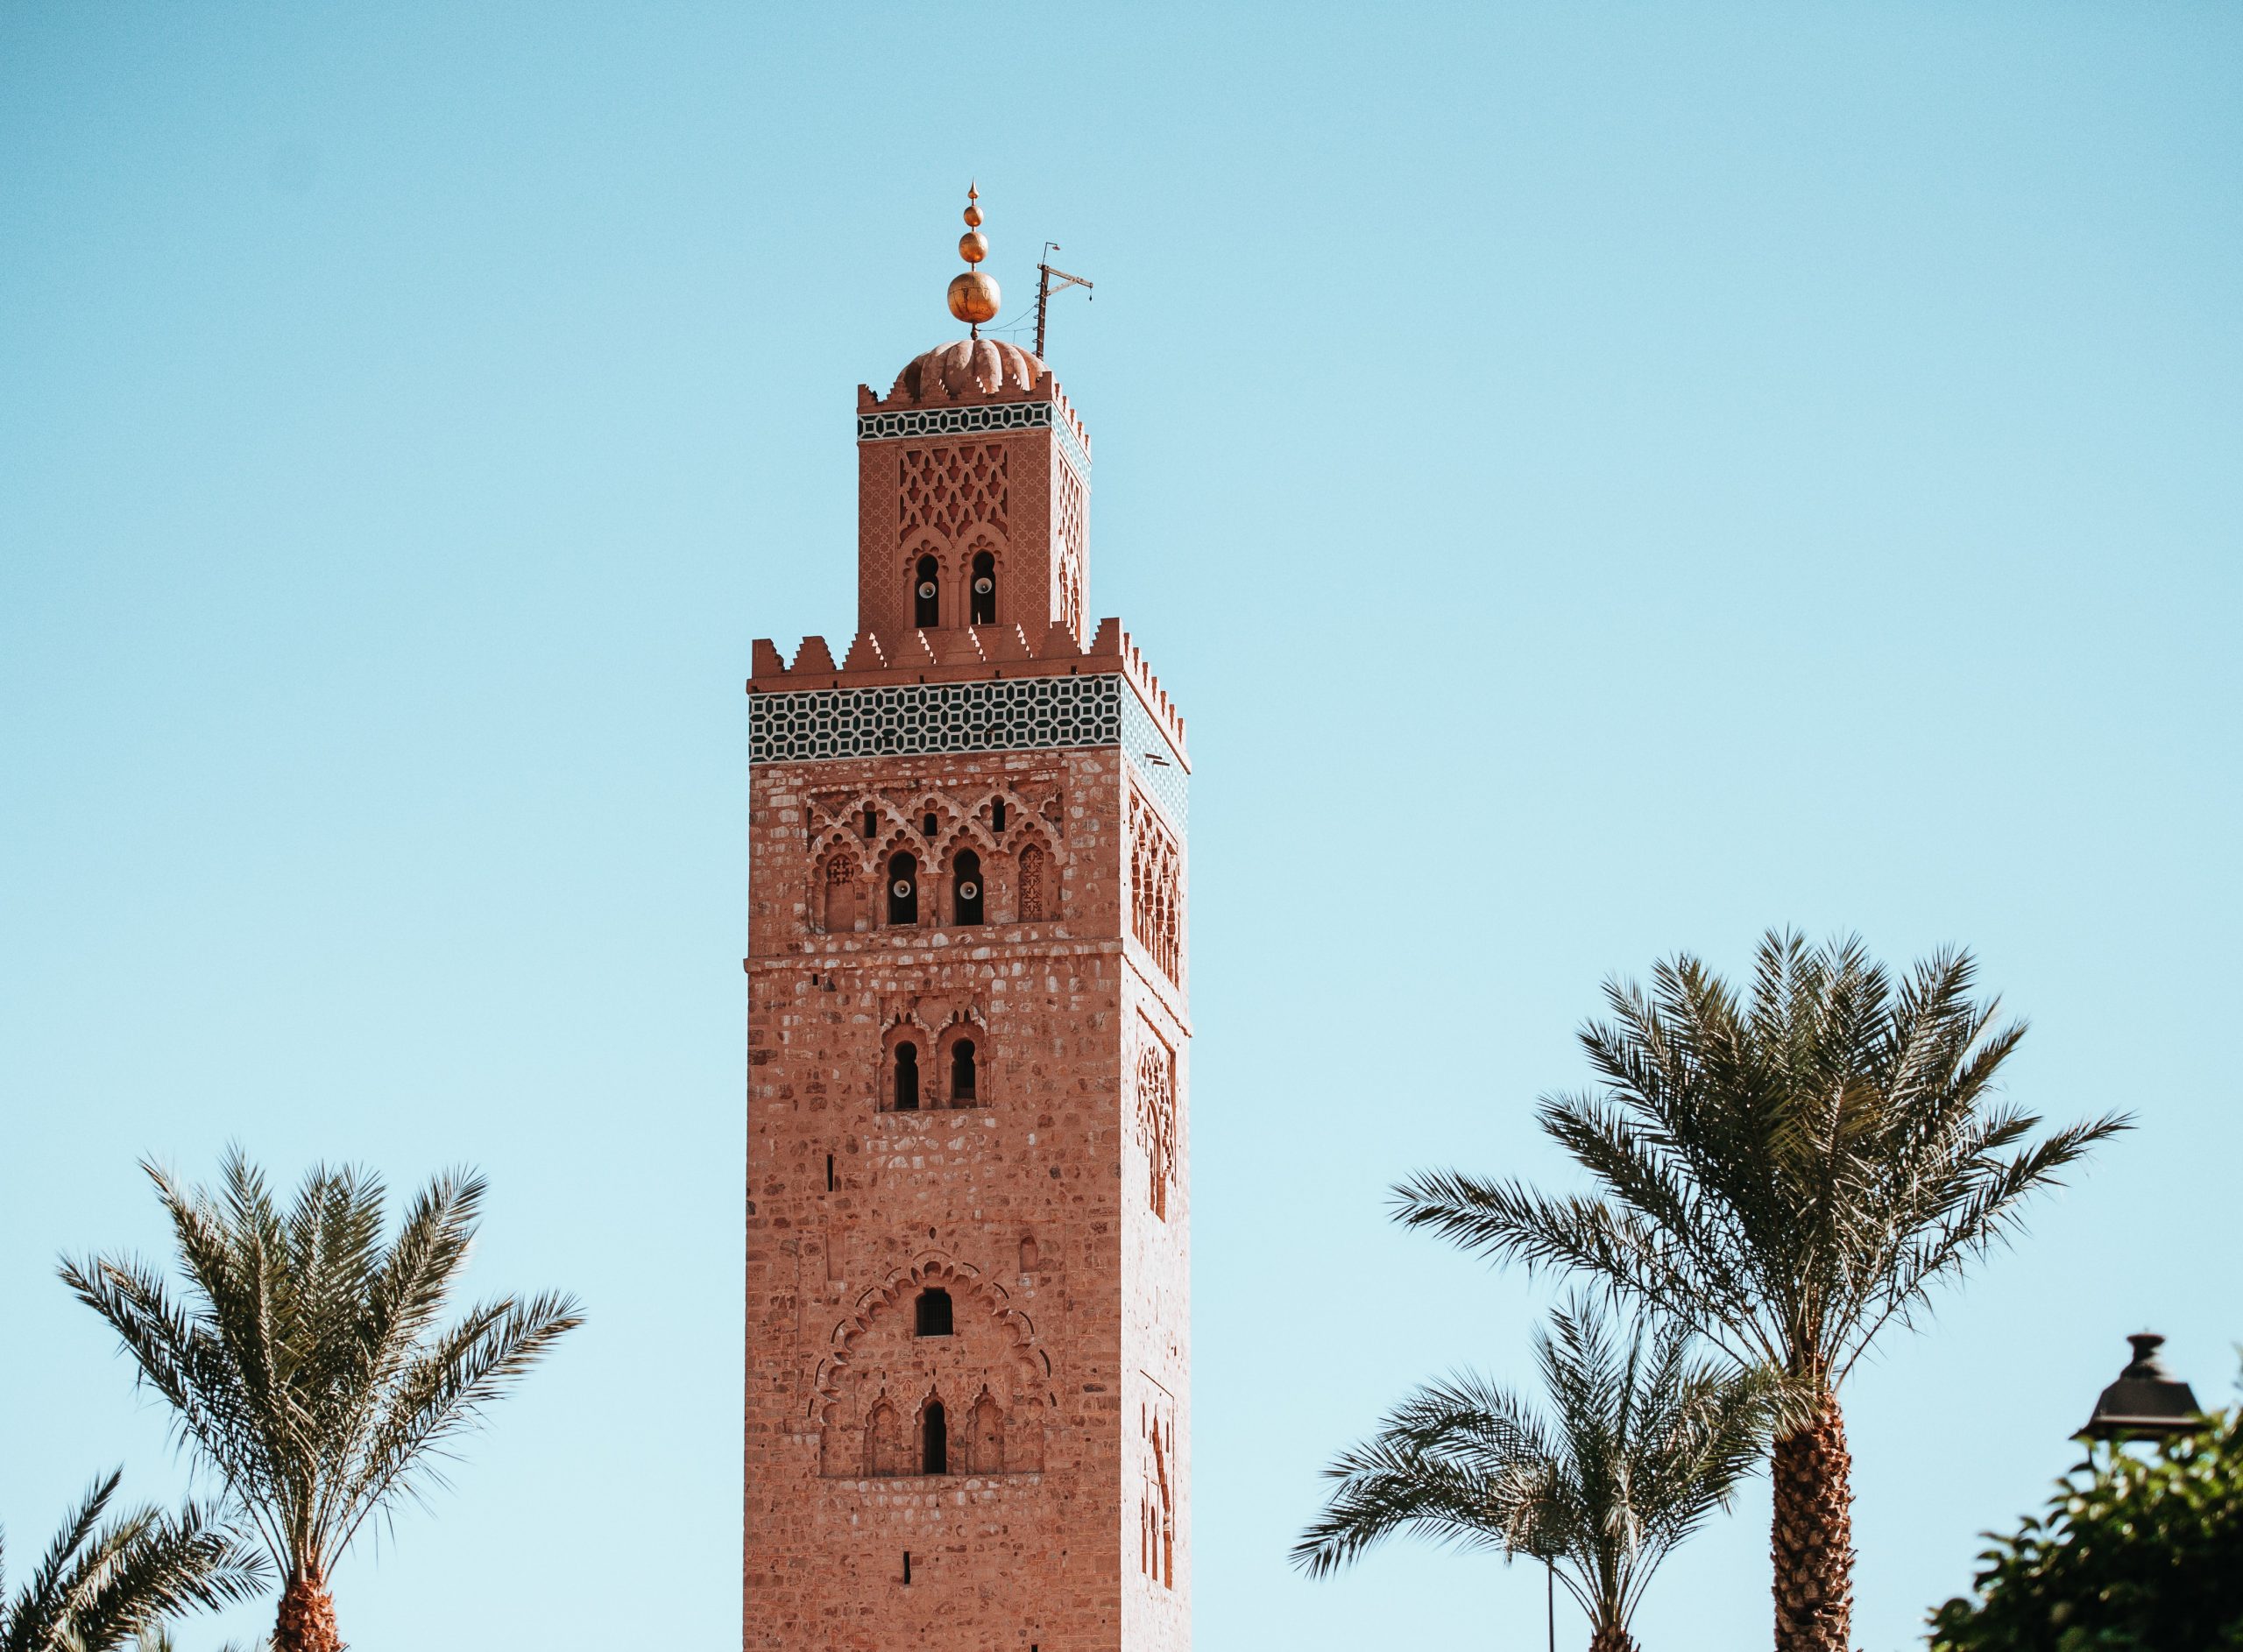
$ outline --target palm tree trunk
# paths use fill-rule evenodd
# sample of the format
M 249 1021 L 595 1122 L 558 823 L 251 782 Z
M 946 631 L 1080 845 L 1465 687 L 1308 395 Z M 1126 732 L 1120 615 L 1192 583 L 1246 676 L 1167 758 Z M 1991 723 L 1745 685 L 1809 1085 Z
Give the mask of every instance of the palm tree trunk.
M 1808 1425 L 1777 1440 L 1772 1451 L 1774 1602 L 1776 1652 L 1849 1652 L 1853 1554 L 1850 1539 L 1850 1462 L 1840 1408 L 1834 1394 L 1824 1393 Z
M 326 1586 L 323 1574 L 314 1568 L 290 1577 L 281 1597 L 272 1644 L 273 1652 L 347 1652 L 338 1633 L 332 1596 Z
M 1588 1652 L 1637 1652 L 1637 1644 L 1624 1629 L 1617 1627 L 1599 1628 L 1593 1636 Z

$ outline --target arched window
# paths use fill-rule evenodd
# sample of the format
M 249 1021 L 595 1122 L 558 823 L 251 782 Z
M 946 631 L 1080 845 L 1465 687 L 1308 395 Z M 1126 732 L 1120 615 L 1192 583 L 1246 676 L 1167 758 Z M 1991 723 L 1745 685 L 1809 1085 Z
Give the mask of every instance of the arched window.
M 996 618 L 995 583 L 994 555 L 987 551 L 978 553 L 972 558 L 970 586 L 970 623 L 978 625 L 994 624 Z
M 923 1474 L 939 1475 L 947 1473 L 947 1437 L 945 1408 L 939 1401 L 930 1401 L 925 1407 L 923 1417 Z
M 920 1294 L 916 1302 L 916 1335 L 919 1337 L 948 1336 L 952 1335 L 953 1317 L 952 1301 L 947 1290 L 940 1288 L 930 1288 Z
M 1045 914 L 1045 854 L 1040 847 L 1031 844 L 1021 851 L 1018 861 L 1018 889 L 1017 907 L 1018 920 L 1024 922 L 1042 921 Z
M 978 855 L 970 849 L 957 853 L 953 869 L 953 902 L 954 921 L 960 926 L 980 925 L 984 922 L 984 887 Z
M 932 555 L 917 559 L 914 577 L 914 625 L 920 629 L 937 628 L 939 625 L 939 572 L 938 561 Z
M 897 852 L 888 861 L 888 921 L 892 926 L 916 925 L 918 914 L 916 858 L 908 852 Z
M 954 1103 L 970 1104 L 976 1100 L 977 1071 L 975 1045 L 971 1040 L 960 1038 L 951 1046 L 951 1098 Z
M 897 1111 L 916 1111 L 920 1106 L 920 1091 L 917 1047 L 911 1042 L 904 1041 L 895 1045 L 894 1058 L 893 1105 Z
M 1007 812 L 1004 799 L 999 798 L 993 801 L 991 808 L 991 828 L 995 832 L 1001 835 L 1006 828 Z

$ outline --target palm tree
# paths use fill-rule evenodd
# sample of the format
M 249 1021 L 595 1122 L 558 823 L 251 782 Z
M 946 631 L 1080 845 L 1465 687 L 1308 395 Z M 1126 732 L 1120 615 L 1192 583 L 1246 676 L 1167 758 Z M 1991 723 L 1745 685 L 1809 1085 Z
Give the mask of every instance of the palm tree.
M 217 1195 L 182 1186 L 158 1167 L 145 1165 L 171 1221 L 187 1289 L 177 1300 L 162 1275 L 137 1259 L 65 1261 L 62 1277 L 115 1329 L 138 1366 L 138 1380 L 171 1406 L 179 1436 L 216 1472 L 284 1580 L 272 1645 L 276 1652 L 341 1652 L 329 1575 L 365 1521 L 442 1482 L 441 1465 L 466 1429 L 580 1318 L 572 1298 L 553 1295 L 482 1303 L 442 1329 L 436 1322 L 466 1261 L 486 1184 L 471 1173 L 444 1174 L 417 1196 L 393 1243 L 383 1244 L 383 1184 L 364 1170 L 313 1168 L 288 1211 L 279 1210 L 262 1175 L 235 1148 L 225 1156 Z
M 1388 1416 L 1370 1441 L 1345 1452 L 1325 1472 L 1339 1483 L 1323 1514 L 1292 1550 L 1293 1563 L 1313 1576 L 1327 1575 L 1390 1533 L 1407 1528 L 1444 1542 L 1544 1559 L 1592 1623 L 1591 1652 L 1634 1652 L 1627 1626 L 1658 1564 L 1715 1509 L 1726 1507 L 1735 1485 L 1758 1462 L 1768 1422 L 1770 1390 L 1764 1379 L 1718 1367 L 1689 1356 L 1690 1332 L 1675 1325 L 1649 1334 L 1640 1321 L 1624 1341 L 1587 1303 L 1575 1300 L 1553 1314 L 1554 1331 L 1537 1331 L 1535 1353 L 1554 1414 L 1546 1421 L 1520 1399 L 1468 1373 L 1419 1389 Z
M 95 1484 L 65 1523 L 20 1594 L 0 1593 L 0 1652 L 113 1652 L 129 1643 L 161 1637 L 164 1619 L 189 1609 L 213 1608 L 258 1594 L 270 1577 L 264 1554 L 242 1542 L 206 1507 L 189 1502 L 174 1516 L 148 1506 L 127 1510 L 104 1523 L 103 1518 L 118 1488 L 122 1473 L 115 1472 Z M 0 1564 L 0 1591 L 4 1591 L 4 1564 Z
M 1749 999 L 1688 954 L 1657 967 L 1652 992 L 1608 983 L 1609 1023 L 1589 1023 L 1580 1034 L 1601 1089 L 1542 1099 L 1541 1126 L 1592 1175 L 1596 1193 L 1563 1198 L 1452 1172 L 1424 1173 L 1397 1187 L 1398 1215 L 1486 1254 L 1576 1272 L 1693 1328 L 1744 1368 L 1764 1368 L 1784 1381 L 1790 1397 L 1772 1446 L 1775 1641 L 1780 1652 L 1845 1652 L 1851 1606 L 1850 1467 L 1838 1393 L 1879 1331 L 1922 1310 L 1934 1284 L 1953 1278 L 2018 1227 L 2022 1200 L 2130 1121 L 2110 1114 L 2029 1141 L 2041 1120 L 1992 1098 L 1992 1085 L 2025 1031 L 2020 1022 L 1996 1026 L 1997 1003 L 1971 1000 L 1975 969 L 1967 953 L 1940 952 L 1899 984 L 1852 939 L 1811 950 L 1795 935 L 1770 933 L 1759 947 Z

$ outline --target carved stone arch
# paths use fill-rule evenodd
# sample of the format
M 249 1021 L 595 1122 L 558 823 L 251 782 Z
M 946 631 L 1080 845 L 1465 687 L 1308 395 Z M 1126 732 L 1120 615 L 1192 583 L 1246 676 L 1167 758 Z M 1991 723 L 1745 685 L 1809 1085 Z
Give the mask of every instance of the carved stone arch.
M 1060 906 L 1060 860 L 1054 837 L 1039 816 L 1024 815 L 1019 826 L 1008 834 L 1012 846 L 1003 860 L 1009 885 L 1006 908 L 1015 922 L 1046 922 L 1057 919 Z
M 860 1415 L 850 1415 L 848 1388 L 856 1376 L 869 1380 L 874 1373 L 860 1370 L 867 1350 L 884 1342 L 892 1359 L 897 1347 L 911 1346 L 907 1332 L 917 1297 L 923 1289 L 940 1288 L 951 1295 L 958 1346 L 978 1347 L 989 1364 L 975 1373 L 975 1381 L 1012 1399 L 1008 1413 L 1051 1412 L 1058 1406 L 1048 1352 L 1038 1345 L 1033 1321 L 1015 1305 L 1000 1281 L 939 1252 L 930 1252 L 859 1293 L 849 1313 L 836 1324 L 813 1380 L 809 1414 L 824 1429 L 865 1428 L 877 1396 L 895 1394 L 894 1380 L 883 1381 L 875 1394 L 863 1395 Z M 907 1380 L 916 1393 L 924 1379 L 915 1370 Z
M 875 1110 L 885 1112 L 910 1112 L 941 1106 L 940 1070 L 935 1029 L 909 1008 L 893 1018 L 881 1030 L 880 1066 L 873 1082 Z M 908 1061 L 900 1050 L 906 1044 L 912 1048 Z
M 846 933 L 863 928 L 867 908 L 864 897 L 867 879 L 861 839 L 837 826 L 812 852 L 810 910 L 813 925 L 828 934 Z
M 970 1006 L 954 1012 L 935 1034 L 933 1073 L 940 1088 L 943 1106 L 972 1107 L 989 1105 L 994 1098 L 991 1088 L 990 1044 L 986 1022 Z M 961 1063 L 959 1048 L 961 1043 L 971 1045 L 970 1055 Z
M 961 593 L 961 609 L 971 624 L 991 626 L 1008 623 L 1020 605 L 1016 594 L 1008 590 L 1008 567 L 1009 547 L 1006 534 L 983 523 L 969 531 L 957 557 Z M 985 578 L 989 585 L 986 591 L 981 586 Z
M 987 835 L 993 848 L 1001 849 L 1017 828 L 1035 813 L 1032 808 L 1010 787 L 1001 782 L 981 790 L 967 812 L 970 819 Z M 1005 825 L 1001 830 L 995 824 L 994 809 L 1001 802 L 1005 812 Z
M 888 927 L 893 921 L 893 861 L 897 853 L 909 854 L 915 863 L 914 883 L 918 892 L 914 898 L 916 913 L 910 924 L 923 928 L 927 921 L 930 909 L 924 889 L 934 859 L 923 837 L 908 825 L 893 825 L 879 841 L 872 857 L 874 880 L 868 916 L 873 927 Z

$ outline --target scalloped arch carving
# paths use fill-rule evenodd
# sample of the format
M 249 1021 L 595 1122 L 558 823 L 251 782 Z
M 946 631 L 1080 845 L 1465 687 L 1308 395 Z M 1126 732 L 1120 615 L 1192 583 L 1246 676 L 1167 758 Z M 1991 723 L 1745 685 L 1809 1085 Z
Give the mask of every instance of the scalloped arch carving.
M 897 1474 L 896 1454 L 882 1430 L 895 1428 L 892 1419 L 922 1416 L 927 1402 L 939 1399 L 961 1433 L 970 1425 L 975 1443 L 955 1458 L 978 1474 L 1041 1472 L 1045 1422 L 1056 1408 L 1048 1355 L 1037 1345 L 1034 1324 L 996 1280 L 945 1255 L 931 1253 L 860 1294 L 848 1317 L 836 1324 L 813 1381 L 808 1411 L 820 1432 L 821 1472 L 833 1478 Z M 922 1291 L 945 1290 L 952 1299 L 952 1334 L 916 1335 L 916 1304 Z

